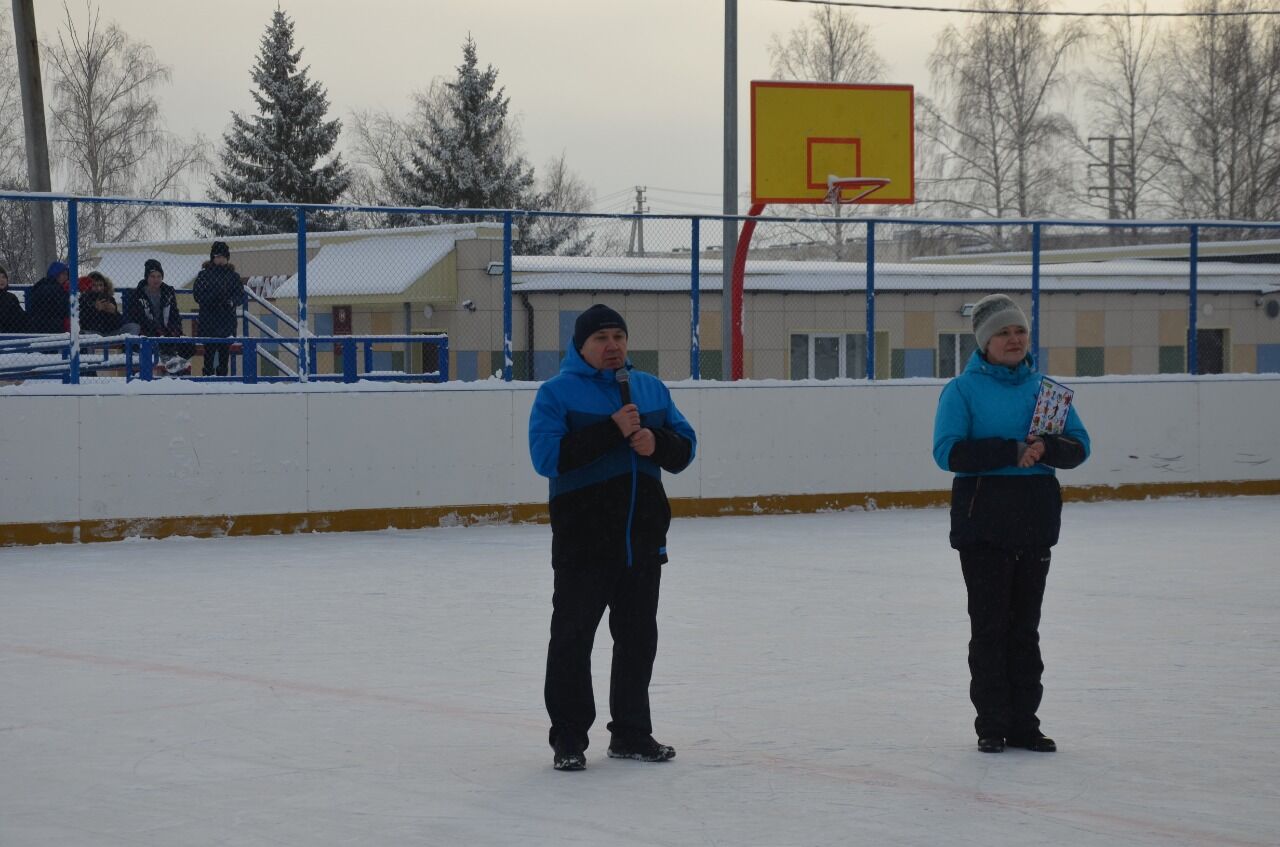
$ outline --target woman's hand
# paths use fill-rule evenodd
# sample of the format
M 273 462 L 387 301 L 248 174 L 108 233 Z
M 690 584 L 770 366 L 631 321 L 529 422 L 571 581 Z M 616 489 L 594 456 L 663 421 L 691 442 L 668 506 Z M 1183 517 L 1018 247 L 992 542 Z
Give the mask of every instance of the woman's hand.
M 1023 444 L 1019 444 L 1017 467 L 1022 468 L 1030 468 L 1043 459 L 1046 447 L 1043 439 L 1038 436 L 1028 436 Z

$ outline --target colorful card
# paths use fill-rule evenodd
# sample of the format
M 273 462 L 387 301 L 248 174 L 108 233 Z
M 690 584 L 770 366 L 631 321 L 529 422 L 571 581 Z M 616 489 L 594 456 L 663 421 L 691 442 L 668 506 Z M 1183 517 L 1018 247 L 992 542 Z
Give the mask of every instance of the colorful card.
M 1068 414 L 1074 394 L 1073 390 L 1047 377 L 1043 377 L 1040 386 L 1028 435 L 1060 434 L 1064 431 Z

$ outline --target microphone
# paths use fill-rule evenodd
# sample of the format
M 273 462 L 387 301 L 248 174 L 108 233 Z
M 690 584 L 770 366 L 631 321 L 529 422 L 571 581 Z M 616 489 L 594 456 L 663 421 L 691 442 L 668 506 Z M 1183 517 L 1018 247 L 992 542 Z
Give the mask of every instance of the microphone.
M 625 367 L 615 370 L 615 379 L 618 384 L 620 389 L 622 405 L 624 406 L 632 403 L 631 399 L 629 383 L 629 373 Z

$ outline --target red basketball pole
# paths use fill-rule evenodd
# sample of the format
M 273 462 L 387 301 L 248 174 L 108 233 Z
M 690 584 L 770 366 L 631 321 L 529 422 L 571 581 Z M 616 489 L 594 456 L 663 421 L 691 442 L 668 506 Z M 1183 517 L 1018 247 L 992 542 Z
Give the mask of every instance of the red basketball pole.
M 763 213 L 766 204 L 758 203 L 751 206 L 739 236 L 732 273 L 732 284 L 730 304 L 732 328 L 731 338 L 732 348 L 730 352 L 731 360 L 731 378 L 734 382 L 743 378 L 743 365 L 744 349 L 742 323 L 745 264 L 750 242 L 756 226 L 756 218 Z

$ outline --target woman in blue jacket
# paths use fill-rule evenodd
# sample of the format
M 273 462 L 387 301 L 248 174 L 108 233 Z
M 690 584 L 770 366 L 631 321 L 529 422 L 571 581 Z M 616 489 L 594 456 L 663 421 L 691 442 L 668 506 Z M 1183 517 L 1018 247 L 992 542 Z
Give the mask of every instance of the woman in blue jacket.
M 1041 378 L 1029 353 L 1028 323 L 1023 312 L 1009 297 L 995 293 L 975 303 L 972 321 L 978 346 L 962 374 L 947 384 L 941 393 L 935 420 L 933 454 L 938 466 L 956 474 L 952 485 L 950 543 L 959 553 L 967 591 L 971 633 L 969 645 L 970 694 L 977 713 L 975 727 L 982 752 L 1002 752 L 1007 745 L 1042 752 L 1056 751 L 1056 743 L 1042 733 L 1037 713 L 1043 693 L 1038 629 L 1052 546 L 1058 541 L 1062 501 L 1054 468 L 1075 468 L 1089 456 L 1089 436 L 1072 406 L 1061 435 L 1028 436 Z
M 674 749 L 653 739 L 648 692 L 657 645 L 656 615 L 662 566 L 667 561 L 666 536 L 671 513 L 661 480 L 661 471 L 680 472 L 692 461 L 696 443 L 695 432 L 676 407 L 666 386 L 657 377 L 633 369 L 627 360 L 627 327 L 621 315 L 604 305 L 594 305 L 577 318 L 573 340 L 559 374 L 539 387 L 530 415 L 529 444 L 535 471 L 548 478 L 554 577 L 553 609 L 544 694 L 551 723 L 549 739 L 554 751 L 553 764 L 557 770 L 583 770 L 589 729 L 596 718 L 590 664 L 594 635 L 606 607 L 614 643 L 610 698 L 610 757 L 659 762 L 675 757 Z

